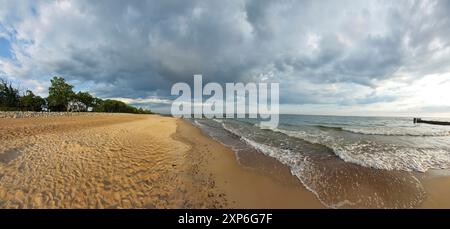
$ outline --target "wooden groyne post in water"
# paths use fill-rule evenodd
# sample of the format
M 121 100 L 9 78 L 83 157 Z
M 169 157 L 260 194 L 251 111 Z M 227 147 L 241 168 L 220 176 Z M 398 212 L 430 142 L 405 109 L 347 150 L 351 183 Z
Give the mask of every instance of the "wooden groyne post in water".
M 414 124 L 419 123 L 423 123 L 435 125 L 450 125 L 450 122 L 442 121 L 431 121 L 423 120 L 420 118 L 413 118 L 413 122 Z

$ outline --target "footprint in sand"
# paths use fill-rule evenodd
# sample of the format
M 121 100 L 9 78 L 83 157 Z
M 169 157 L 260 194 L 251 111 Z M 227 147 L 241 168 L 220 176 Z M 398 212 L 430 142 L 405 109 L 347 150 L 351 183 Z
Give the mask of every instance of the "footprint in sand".
M 0 162 L 6 164 L 7 164 L 21 155 L 22 153 L 21 149 L 13 148 L 6 150 L 4 153 L 0 154 Z

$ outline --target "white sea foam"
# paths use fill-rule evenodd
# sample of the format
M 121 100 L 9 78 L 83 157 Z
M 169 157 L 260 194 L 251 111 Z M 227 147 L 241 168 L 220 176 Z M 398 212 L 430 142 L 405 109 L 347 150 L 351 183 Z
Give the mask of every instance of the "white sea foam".
M 445 149 L 434 147 L 422 147 L 402 146 L 366 140 L 354 140 L 350 141 L 338 136 L 329 135 L 325 132 L 315 133 L 311 133 L 300 130 L 296 131 L 280 129 L 271 129 L 274 131 L 283 133 L 289 136 L 301 139 L 314 144 L 320 144 L 332 149 L 337 156 L 346 162 L 353 163 L 361 166 L 386 170 L 396 170 L 425 172 L 431 169 L 443 169 L 450 168 L 450 151 Z M 221 122 L 222 126 L 227 130 L 238 136 L 247 143 L 258 150 L 285 163 L 289 162 L 289 166 L 293 164 L 289 161 L 296 160 L 303 160 L 295 157 L 297 157 L 298 153 L 293 154 L 276 147 L 265 145 L 252 141 L 235 130 L 229 127 L 223 122 Z M 378 128 L 385 134 L 386 128 Z M 392 133 L 394 135 L 403 135 L 405 132 L 399 133 Z M 279 155 L 274 155 L 282 153 L 284 158 Z M 265 128 L 258 125 L 261 130 Z M 382 133 L 380 132 L 369 132 L 372 133 Z M 377 129 L 372 127 L 372 131 Z M 435 136 L 439 136 L 435 131 Z
M 450 131 L 445 129 L 422 128 L 400 127 L 394 127 L 396 128 L 390 127 L 342 127 L 342 130 L 350 132 L 360 134 L 371 135 L 375 135 L 398 136 L 450 136 Z
M 303 131 L 290 131 L 277 129 L 281 132 L 289 136 L 298 138 L 312 143 L 325 145 L 333 150 L 335 154 L 345 161 L 367 167 L 388 170 L 395 170 L 414 171 L 425 172 L 430 169 L 442 169 L 450 167 L 450 152 L 446 150 L 437 148 L 417 148 L 401 146 L 397 146 L 392 144 L 383 144 L 372 141 L 366 141 L 346 142 L 345 139 L 329 136 L 322 134 L 309 134 Z
M 238 132 L 232 128 L 228 127 L 223 123 L 223 128 L 232 133 L 240 137 L 240 139 L 260 152 L 267 156 L 274 158 L 283 164 L 289 167 L 292 175 L 296 176 L 304 186 L 316 196 L 321 203 L 328 207 L 333 208 L 337 208 L 338 206 L 331 205 L 323 201 L 318 193 L 304 182 L 301 175 L 301 172 L 303 168 L 303 163 L 306 158 L 301 154 L 296 154 L 290 151 L 291 150 L 280 149 L 276 147 L 269 146 L 264 144 L 258 143 L 243 136 Z
M 223 123 L 223 120 L 219 119 L 211 119 L 214 121 L 219 123 Z
M 359 194 L 353 199 L 345 195 L 359 190 L 358 181 L 358 174 L 354 174 L 355 186 L 339 186 L 339 184 L 330 184 L 324 174 L 336 175 L 332 170 L 324 169 L 323 165 L 319 165 L 316 160 L 311 157 L 306 153 L 290 149 L 284 149 L 253 140 L 254 136 L 254 131 L 250 131 L 248 136 L 244 136 L 246 129 L 238 124 L 237 127 L 226 122 L 222 122 L 222 127 L 237 136 L 248 145 L 254 148 L 265 155 L 276 159 L 280 162 L 289 167 L 292 174 L 297 177 L 302 184 L 317 197 L 320 202 L 326 206 L 332 208 L 336 208 L 358 206 L 386 206 L 383 198 L 378 196 L 377 192 L 367 196 Z M 369 151 L 366 149 L 373 149 L 375 143 L 369 142 L 365 144 L 344 146 L 332 145 L 328 146 L 334 150 L 337 155 L 345 161 L 363 166 L 389 170 L 397 169 L 408 170 L 426 171 L 427 165 L 433 165 L 438 167 L 442 164 L 448 165 L 449 153 L 444 151 L 439 151 L 425 152 L 429 156 L 422 157 L 415 155 L 410 155 L 406 156 L 400 152 L 400 156 L 394 157 L 388 154 L 380 154 Z M 415 206 L 422 198 L 423 191 L 418 180 L 413 176 L 400 179 L 393 179 L 392 187 L 406 187 L 409 185 L 416 185 L 418 191 L 411 196 L 411 201 L 403 203 L 399 202 L 391 206 L 398 207 Z M 276 130 L 297 138 L 324 145 L 337 141 L 335 137 L 324 135 L 319 136 L 301 131 L 296 131 Z M 342 199 L 336 198 L 335 191 L 343 194 Z M 402 157 L 412 157 L 409 161 L 402 161 Z M 383 182 L 383 179 L 391 179 L 382 177 L 378 180 Z M 399 151 L 395 151 L 394 156 Z M 390 151 L 393 149 L 385 149 Z

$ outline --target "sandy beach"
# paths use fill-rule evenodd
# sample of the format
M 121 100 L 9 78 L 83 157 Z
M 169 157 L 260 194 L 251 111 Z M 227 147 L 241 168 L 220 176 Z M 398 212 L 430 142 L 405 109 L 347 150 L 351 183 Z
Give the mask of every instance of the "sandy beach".
M 200 130 L 182 120 L 152 115 L 99 114 L 92 116 L 26 118 L 20 119 L 6 118 L 0 119 L 0 204 L 1 208 L 223 208 L 227 207 L 236 208 L 319 208 L 323 207 L 318 200 L 290 175 L 287 169 L 283 171 L 288 175 L 285 181 L 241 167 L 236 160 L 233 151 L 202 134 Z
M 5 118 L 0 119 L 0 207 L 5 208 L 324 208 L 325 206 L 293 176 L 288 168 L 277 161 L 261 154 L 250 155 L 252 163 L 258 165 L 250 168 L 239 163 L 233 150 L 205 135 L 201 130 L 184 120 L 154 115 L 96 114 L 65 117 Z M 426 192 L 426 199 L 420 207 L 427 208 L 445 208 L 450 206 L 450 199 L 446 197 L 450 187 L 450 179 L 445 175 L 429 175 L 425 172 L 421 176 Z

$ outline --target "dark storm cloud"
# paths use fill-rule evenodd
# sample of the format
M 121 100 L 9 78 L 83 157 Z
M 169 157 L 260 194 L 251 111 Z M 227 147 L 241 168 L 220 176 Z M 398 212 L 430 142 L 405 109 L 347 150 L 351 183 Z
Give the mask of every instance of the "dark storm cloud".
M 204 74 L 206 79 L 222 82 L 235 81 L 247 67 L 251 64 L 241 52 L 246 52 L 247 45 L 243 45 L 251 35 L 251 31 L 244 31 L 246 26 L 245 15 L 242 9 L 243 4 L 215 2 L 165 1 L 161 2 L 145 1 L 132 2 L 114 1 L 96 1 L 95 3 L 78 1 L 73 3 L 83 17 L 66 23 L 75 24 L 83 23 L 89 28 L 80 28 L 79 34 L 68 33 L 79 40 L 69 38 L 69 44 L 64 44 L 64 55 L 63 59 L 52 60 L 46 64 L 52 72 L 65 75 L 71 79 L 84 80 L 117 84 L 116 90 L 111 91 L 103 96 L 120 96 L 131 93 L 143 96 L 158 89 L 167 92 L 172 84 L 176 82 L 190 80 L 193 74 L 199 73 Z

